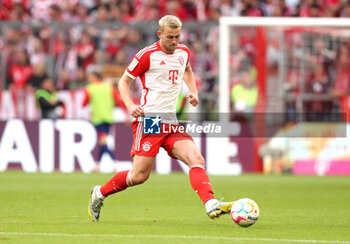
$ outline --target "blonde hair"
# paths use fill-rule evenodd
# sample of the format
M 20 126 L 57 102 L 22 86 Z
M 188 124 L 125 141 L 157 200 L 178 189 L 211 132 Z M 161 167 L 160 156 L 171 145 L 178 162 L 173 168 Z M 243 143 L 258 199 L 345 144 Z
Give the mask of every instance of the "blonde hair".
M 171 28 L 174 29 L 181 27 L 182 27 L 182 23 L 179 18 L 173 15 L 164 15 L 159 21 L 159 31 L 162 32 L 164 31 L 164 29 L 166 26 Z

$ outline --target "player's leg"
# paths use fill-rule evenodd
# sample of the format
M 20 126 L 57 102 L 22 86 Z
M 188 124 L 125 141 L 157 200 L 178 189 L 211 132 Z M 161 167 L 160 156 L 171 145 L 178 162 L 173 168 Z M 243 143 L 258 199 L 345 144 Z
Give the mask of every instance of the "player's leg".
M 133 161 L 133 166 L 131 170 L 122 171 L 115 174 L 109 181 L 102 185 L 100 190 L 103 198 L 120 191 L 124 190 L 128 187 L 137 185 L 141 184 L 147 180 L 152 170 L 154 162 L 154 157 L 150 157 L 135 155 Z
M 99 165 L 99 164 L 104 153 L 106 153 L 110 156 L 113 161 L 115 161 L 115 156 L 113 152 L 108 148 L 107 140 L 109 132 L 110 126 L 110 124 L 106 123 L 96 124 L 95 127 L 97 132 L 98 138 L 98 155 L 97 160 L 94 167 L 94 172 L 98 172 L 100 168 Z
M 195 144 L 192 140 L 178 140 L 173 144 L 171 152 L 174 156 L 182 161 L 188 165 L 190 169 L 189 174 L 190 181 L 191 185 L 194 190 L 198 195 L 203 202 L 205 206 L 208 216 L 213 219 L 219 217 L 223 214 L 229 213 L 234 202 L 221 202 L 215 199 L 209 178 L 205 171 L 205 163 L 204 159 L 199 150 Z
M 107 141 L 109 133 L 110 128 L 110 124 L 106 123 L 104 123 L 99 126 L 98 137 L 99 152 L 98 159 L 100 161 L 104 153 L 106 153 L 114 160 L 115 160 L 115 156 L 114 154 L 108 147 Z
M 192 140 L 181 140 L 175 142 L 171 151 L 172 155 L 187 164 L 190 169 L 189 174 L 191 184 L 193 188 L 199 196 L 204 203 L 211 199 L 214 199 L 213 192 L 210 182 L 209 178 L 205 171 L 205 163 L 204 159 L 196 146 Z
M 148 179 L 153 167 L 155 157 L 140 156 L 134 155 L 133 166 L 131 170 L 122 171 L 117 173 L 108 181 L 104 185 L 100 186 L 94 186 L 91 191 L 91 196 L 88 209 L 89 215 L 92 221 L 97 222 L 100 216 L 100 211 L 103 204 L 103 200 L 110 195 L 124 190 L 129 187 L 141 184 Z

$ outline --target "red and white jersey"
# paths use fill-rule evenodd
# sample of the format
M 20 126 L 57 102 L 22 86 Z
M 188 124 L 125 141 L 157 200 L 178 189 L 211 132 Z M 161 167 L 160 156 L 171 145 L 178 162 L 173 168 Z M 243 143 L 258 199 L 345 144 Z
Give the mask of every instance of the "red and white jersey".
M 188 48 L 183 44 L 179 44 L 173 54 L 167 53 L 161 50 L 159 42 L 157 42 L 152 45 L 146 47 L 137 53 L 127 68 L 125 72 L 130 78 L 135 79 L 136 77 L 140 77 L 143 87 L 141 101 L 141 105 L 143 108 L 145 113 L 176 113 L 176 105 L 179 93 L 180 93 L 184 74 L 186 68 L 189 64 L 190 52 Z

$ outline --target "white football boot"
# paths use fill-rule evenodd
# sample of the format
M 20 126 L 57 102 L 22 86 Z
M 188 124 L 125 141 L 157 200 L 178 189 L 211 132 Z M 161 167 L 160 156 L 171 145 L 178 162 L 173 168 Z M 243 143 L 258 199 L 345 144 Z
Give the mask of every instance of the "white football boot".
M 96 191 L 100 189 L 100 186 L 93 186 L 91 190 L 91 195 L 88 208 L 88 211 L 90 218 L 93 222 L 97 222 L 99 221 L 101 208 L 103 205 L 103 199 L 97 197 Z
M 212 206 L 207 209 L 207 215 L 212 219 L 218 218 L 222 215 L 226 214 L 230 214 L 231 209 L 233 204 L 234 204 L 234 200 L 233 202 L 225 202 L 217 201 L 217 202 L 212 205 Z

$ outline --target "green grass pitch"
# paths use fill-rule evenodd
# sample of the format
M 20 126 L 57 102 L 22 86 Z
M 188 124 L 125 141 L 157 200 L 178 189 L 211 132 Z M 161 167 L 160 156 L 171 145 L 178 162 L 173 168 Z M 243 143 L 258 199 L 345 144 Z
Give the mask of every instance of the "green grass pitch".
M 350 177 L 275 176 L 253 175 L 229 176 L 210 176 L 215 195 L 219 200 L 222 196 L 227 201 L 247 197 L 251 198 L 257 202 L 261 210 L 260 217 L 256 224 L 248 228 L 243 228 L 235 224 L 228 215 L 214 221 L 208 218 L 201 202 L 190 186 L 188 176 L 184 174 L 159 175 L 153 174 L 145 184 L 128 189 L 106 199 L 99 223 L 92 223 L 88 217 L 87 210 L 91 185 L 102 184 L 112 176 L 104 174 L 84 174 L 80 173 L 68 174 L 57 173 L 51 174 L 28 174 L 21 172 L 14 171 L 0 173 L 0 243 L 143 243 L 278 243 L 350 243 Z

